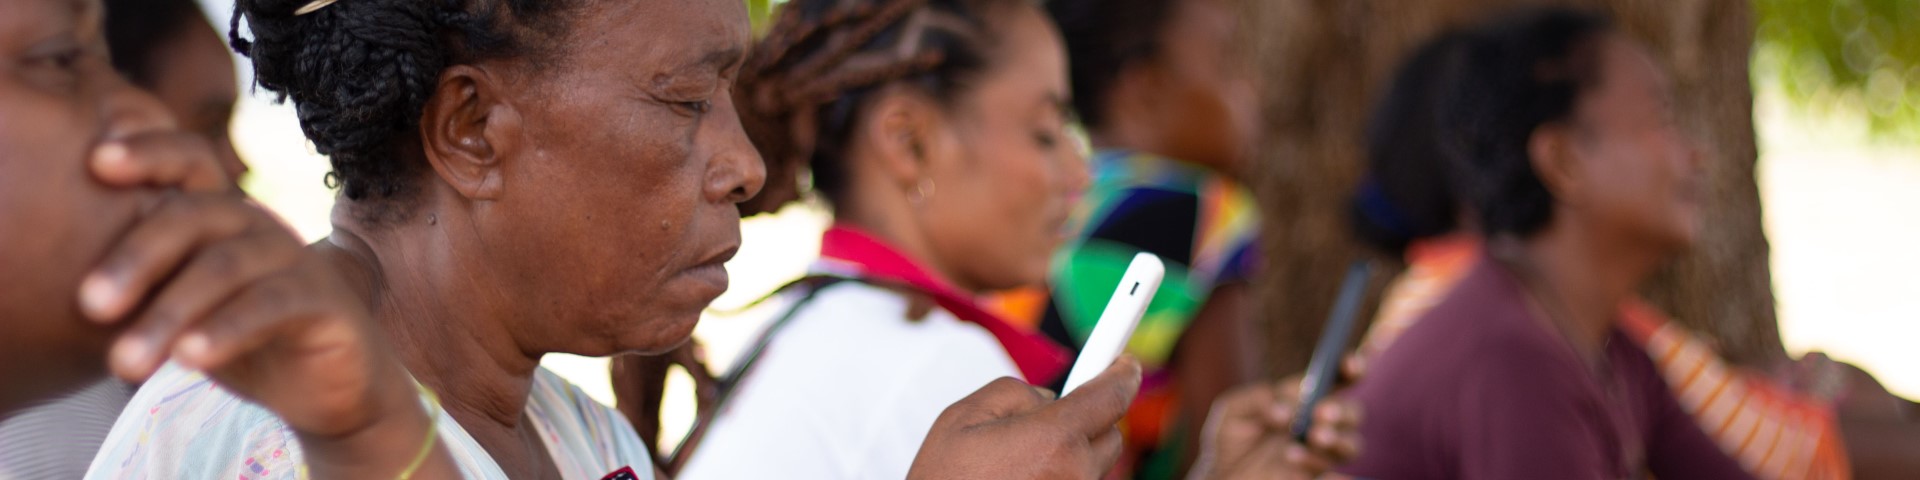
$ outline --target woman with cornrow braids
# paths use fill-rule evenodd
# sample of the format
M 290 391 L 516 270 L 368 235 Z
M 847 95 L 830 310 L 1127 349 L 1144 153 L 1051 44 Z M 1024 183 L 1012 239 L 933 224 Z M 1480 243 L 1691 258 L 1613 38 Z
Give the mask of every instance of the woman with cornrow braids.
M 749 36 L 745 6 L 737 0 L 623 1 L 601 0 L 239 0 L 234 17 L 233 47 L 252 60 L 259 87 L 293 101 L 306 136 L 334 167 L 326 181 L 339 187 L 332 235 L 307 248 L 326 268 L 342 277 L 395 347 L 393 353 L 418 385 L 434 426 L 425 447 L 446 450 L 462 475 L 476 479 L 647 479 L 657 473 L 641 440 L 623 417 L 539 365 L 544 354 L 559 352 L 593 356 L 663 352 L 686 341 L 702 310 L 728 286 L 724 263 L 739 244 L 738 205 L 759 192 L 766 170 L 741 127 L 729 92 L 742 67 Z M 88 478 L 306 478 L 316 454 L 281 418 L 214 385 L 182 365 L 169 363 L 141 387 L 94 462 Z M 1122 361 L 1086 387 L 1087 395 L 1053 402 L 1021 382 L 999 379 L 947 408 L 912 473 L 915 478 L 1093 476 L 1118 450 L 1090 439 L 1109 431 L 1138 384 L 1138 367 Z M 757 451 L 737 460 L 759 462 Z
M 809 192 L 833 208 L 834 224 L 823 236 L 821 256 L 809 275 L 768 299 L 784 307 L 744 356 L 720 378 L 719 391 L 676 458 L 686 460 L 682 478 L 901 478 L 916 454 L 937 448 L 920 442 L 948 404 L 996 378 L 1014 377 L 1045 385 L 1064 375 L 1071 357 L 1055 343 L 1011 323 L 977 301 L 984 294 L 1042 283 L 1050 256 L 1065 237 L 1067 216 L 1088 182 L 1083 155 L 1066 130 L 1072 113 L 1066 58 L 1059 32 L 1036 2 L 1024 0 L 798 0 L 788 3 L 746 63 L 734 96 L 747 130 L 767 164 L 768 187 L 742 209 L 749 214 L 775 210 Z M 1105 423 L 1095 444 L 1117 448 L 1119 432 Z M 1087 470 L 1102 473 L 1115 464 L 1111 457 Z M 1265 459 L 1282 458 L 1277 447 Z

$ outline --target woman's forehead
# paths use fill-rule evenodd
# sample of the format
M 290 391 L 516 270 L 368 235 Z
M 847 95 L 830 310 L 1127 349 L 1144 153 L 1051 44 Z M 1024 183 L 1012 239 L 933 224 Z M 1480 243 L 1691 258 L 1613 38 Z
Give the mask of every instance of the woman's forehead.
M 12 44 L 23 43 L 62 29 L 80 29 L 86 31 L 76 32 L 81 37 L 97 34 L 97 27 L 91 26 L 82 20 L 97 19 L 102 10 L 99 0 L 0 0 L 0 40 Z
M 667 72 L 705 66 L 734 52 L 743 52 L 750 40 L 750 24 L 742 2 L 736 0 L 678 0 L 665 2 L 602 2 L 592 7 L 600 10 L 582 16 L 575 24 L 571 52 L 589 68 L 604 68 L 608 65 L 626 64 L 648 71 Z

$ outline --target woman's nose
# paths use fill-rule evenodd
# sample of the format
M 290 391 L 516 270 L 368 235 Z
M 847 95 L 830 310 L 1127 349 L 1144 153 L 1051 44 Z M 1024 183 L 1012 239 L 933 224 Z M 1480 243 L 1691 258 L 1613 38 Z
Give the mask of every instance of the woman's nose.
M 717 143 L 717 149 L 709 166 L 706 189 L 710 200 L 738 204 L 754 198 L 763 188 L 767 179 L 767 167 L 746 133 L 732 105 L 730 96 L 722 96 L 718 105 L 727 116 L 713 141 Z

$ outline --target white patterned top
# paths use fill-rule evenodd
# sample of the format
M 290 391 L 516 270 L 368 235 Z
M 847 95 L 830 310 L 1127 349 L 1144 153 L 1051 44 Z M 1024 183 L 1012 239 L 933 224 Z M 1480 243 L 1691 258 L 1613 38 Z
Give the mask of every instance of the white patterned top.
M 88 472 L 87 479 L 165 479 L 302 480 L 306 476 L 300 447 L 292 431 L 268 410 L 230 394 L 202 374 L 169 364 L 156 373 L 140 390 L 120 416 Z M 526 411 L 565 479 L 597 480 L 628 466 L 639 480 L 653 480 L 650 456 L 628 421 L 619 412 L 594 400 L 557 375 L 543 368 L 537 370 Z M 437 416 L 438 433 L 467 479 L 507 480 L 507 476 L 479 444 L 446 412 Z

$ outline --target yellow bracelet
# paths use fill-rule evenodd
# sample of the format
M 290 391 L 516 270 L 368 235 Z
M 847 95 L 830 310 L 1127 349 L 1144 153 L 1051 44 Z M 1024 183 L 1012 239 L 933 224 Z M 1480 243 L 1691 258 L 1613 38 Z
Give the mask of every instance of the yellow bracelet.
M 427 400 L 431 407 L 428 413 L 428 435 L 420 450 L 406 468 L 399 473 L 396 480 L 409 480 L 424 464 L 432 452 L 437 440 L 437 421 L 442 408 L 437 394 L 424 385 L 416 382 L 418 389 Z

